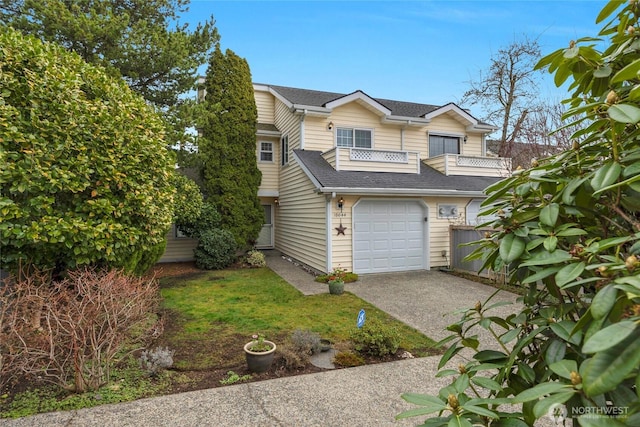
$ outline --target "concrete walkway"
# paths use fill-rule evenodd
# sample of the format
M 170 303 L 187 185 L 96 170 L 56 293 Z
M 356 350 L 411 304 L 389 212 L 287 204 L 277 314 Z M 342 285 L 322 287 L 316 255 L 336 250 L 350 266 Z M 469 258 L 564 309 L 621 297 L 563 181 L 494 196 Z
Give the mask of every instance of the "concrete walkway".
M 414 407 L 400 399 L 401 393 L 412 392 L 435 394 L 448 380 L 435 378 L 439 357 L 428 357 L 394 362 L 244 384 L 145 399 L 126 403 L 105 405 L 89 409 L 43 414 L 15 420 L 0 420 L 2 426 L 179 426 L 408 426 L 420 424 L 424 418 L 394 421 L 395 414 Z M 362 276 L 358 282 L 346 286 L 345 290 L 353 293 L 436 340 L 448 335 L 444 328 L 460 317 L 449 314 L 458 308 L 475 306 L 476 301 L 484 301 L 495 289 L 439 272 L 432 271 Z M 268 251 L 268 265 L 278 274 L 306 294 L 328 292 L 326 285 L 315 282 L 312 275 L 274 251 Z M 501 293 L 499 300 L 516 300 L 513 294 Z M 502 313 L 509 311 L 501 306 Z

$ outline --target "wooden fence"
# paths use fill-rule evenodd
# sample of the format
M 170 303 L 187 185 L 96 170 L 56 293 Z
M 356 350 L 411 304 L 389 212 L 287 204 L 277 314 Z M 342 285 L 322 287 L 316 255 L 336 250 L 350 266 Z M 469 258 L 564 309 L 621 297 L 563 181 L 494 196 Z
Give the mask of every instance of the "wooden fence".
M 485 270 L 480 271 L 483 261 L 479 259 L 471 261 L 466 261 L 463 259 L 474 251 L 477 245 L 464 245 L 466 244 L 483 239 L 486 232 L 493 233 L 495 230 L 491 228 L 476 228 L 475 226 L 455 225 L 450 225 L 450 239 L 451 245 L 450 249 L 451 259 L 451 268 L 454 270 L 477 275 L 489 278 L 499 283 L 505 283 L 507 275 L 507 271 L 496 272 L 492 270 Z

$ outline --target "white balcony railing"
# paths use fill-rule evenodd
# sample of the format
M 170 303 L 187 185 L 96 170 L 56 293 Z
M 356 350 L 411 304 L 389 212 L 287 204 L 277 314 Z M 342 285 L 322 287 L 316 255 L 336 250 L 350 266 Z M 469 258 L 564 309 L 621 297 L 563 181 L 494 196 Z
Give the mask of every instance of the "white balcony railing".
M 505 165 L 505 158 L 481 157 L 466 156 L 458 155 L 456 162 L 457 166 L 468 167 L 488 168 L 497 169 L 502 169 Z
M 425 159 L 424 162 L 428 165 L 438 170 L 446 175 L 461 175 L 482 176 L 505 177 L 510 175 L 511 165 L 511 158 L 490 157 L 470 156 L 451 154 L 445 154 L 436 157 Z
M 365 149 L 350 148 L 350 160 L 357 161 L 389 162 L 394 163 L 408 163 L 409 159 L 408 152 L 402 151 L 389 151 Z
M 342 147 L 335 147 L 330 150 L 323 153 L 323 158 L 337 170 L 381 172 L 410 173 L 416 174 L 420 172 L 420 161 L 418 152 L 414 152 L 394 150 L 385 150 Z

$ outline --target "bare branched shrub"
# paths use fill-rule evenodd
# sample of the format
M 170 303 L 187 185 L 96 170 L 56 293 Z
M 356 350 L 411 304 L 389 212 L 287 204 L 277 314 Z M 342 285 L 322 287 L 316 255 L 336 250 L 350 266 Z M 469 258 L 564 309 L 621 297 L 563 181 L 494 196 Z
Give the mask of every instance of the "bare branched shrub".
M 130 330 L 142 335 L 149 331 L 143 326 L 148 320 L 148 314 L 155 310 L 158 299 L 158 288 L 155 279 L 127 276 L 116 270 L 106 271 L 85 268 L 69 272 L 64 280 L 48 283 L 43 280 L 46 275 L 40 272 L 4 282 L 1 304 L 2 336 L 1 352 L 11 359 L 13 374 L 18 370 L 26 374 L 37 375 L 66 389 L 79 393 L 100 387 L 108 381 L 110 367 L 116 355 L 131 336 Z

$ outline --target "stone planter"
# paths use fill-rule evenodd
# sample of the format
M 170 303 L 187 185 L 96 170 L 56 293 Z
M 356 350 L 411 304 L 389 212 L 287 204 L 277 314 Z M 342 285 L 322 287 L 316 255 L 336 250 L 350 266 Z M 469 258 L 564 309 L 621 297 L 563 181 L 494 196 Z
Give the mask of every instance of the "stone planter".
M 328 283 L 329 289 L 329 293 L 335 295 L 341 295 L 344 291 L 344 282 L 342 281 L 329 281 Z
M 248 349 L 257 342 L 253 341 L 245 344 L 244 349 L 248 368 L 251 372 L 258 373 L 266 372 L 270 368 L 274 358 L 276 348 L 276 344 L 270 341 L 264 340 L 263 342 L 271 346 L 271 349 L 263 352 L 255 352 Z

